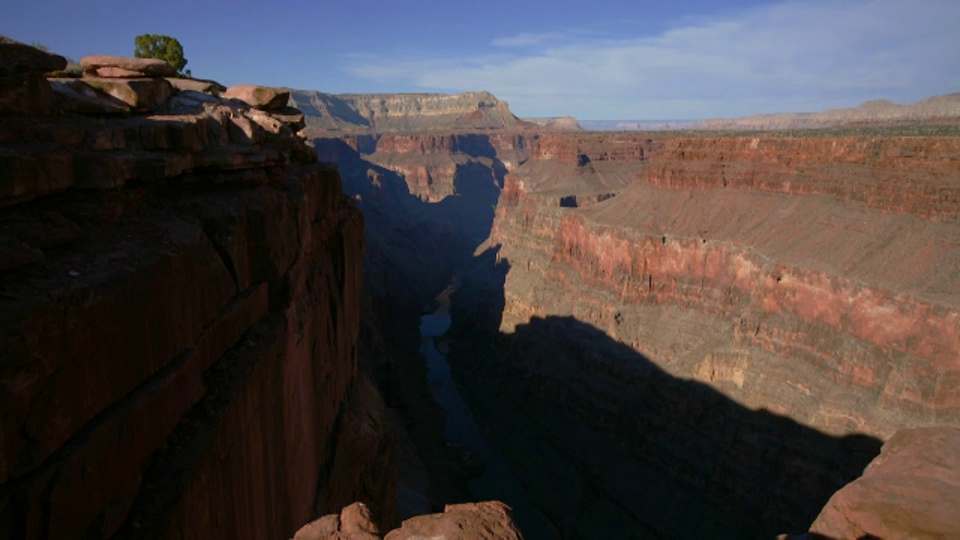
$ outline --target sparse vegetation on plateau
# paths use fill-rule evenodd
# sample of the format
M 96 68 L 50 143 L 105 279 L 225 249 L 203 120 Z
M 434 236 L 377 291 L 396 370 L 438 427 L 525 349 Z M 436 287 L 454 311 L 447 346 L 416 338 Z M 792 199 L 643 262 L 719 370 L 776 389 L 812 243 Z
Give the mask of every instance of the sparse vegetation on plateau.
M 170 36 L 155 34 L 144 34 L 136 36 L 134 56 L 138 58 L 155 58 L 165 60 L 179 72 L 183 73 L 185 67 L 188 62 L 184 56 L 184 52 L 182 46 L 178 40 Z

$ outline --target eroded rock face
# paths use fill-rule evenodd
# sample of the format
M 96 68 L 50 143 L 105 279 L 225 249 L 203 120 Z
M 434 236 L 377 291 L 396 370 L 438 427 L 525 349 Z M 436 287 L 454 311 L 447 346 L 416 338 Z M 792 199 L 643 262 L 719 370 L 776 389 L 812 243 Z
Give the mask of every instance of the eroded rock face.
M 272 110 L 281 108 L 287 106 L 290 96 L 290 91 L 255 85 L 236 85 L 226 89 L 223 93 L 223 97 L 233 99 L 237 99 L 253 107 L 263 110 Z
M 518 540 L 522 538 L 510 515 L 511 508 L 497 501 L 447 505 L 442 513 L 424 515 L 405 520 L 401 527 L 388 532 L 383 538 L 387 540 L 412 540 L 426 538 L 441 538 L 450 540 L 469 539 L 498 540 Z M 356 503 L 344 508 L 340 514 L 327 515 L 301 528 L 293 540 L 374 540 L 380 538 L 379 531 L 370 519 L 370 509 L 362 503 Z
M 454 325 L 462 324 L 457 342 L 485 326 L 493 330 L 452 353 L 474 406 L 530 487 L 532 497 L 564 531 L 581 535 L 616 515 L 620 529 L 663 535 L 738 536 L 781 532 L 786 522 L 804 528 L 830 494 L 857 476 L 879 449 L 879 442 L 904 427 L 958 422 L 958 349 L 960 241 L 950 192 L 958 181 L 953 138 L 812 139 L 684 138 L 592 146 L 581 136 L 541 138 L 533 146 L 532 159 L 506 176 L 490 240 L 500 248 L 466 280 L 482 283 L 454 296 Z M 566 478 L 568 489 L 558 490 L 550 478 Z
M 83 57 L 80 62 L 83 68 L 85 77 L 104 78 L 132 78 L 155 77 L 168 77 L 176 75 L 176 69 L 164 60 L 152 58 L 119 57 L 106 55 L 94 55 Z
M 315 154 L 280 120 L 214 96 L 183 91 L 156 114 L 110 120 L 69 116 L 8 115 L 0 128 L 0 243 L 5 253 L 0 278 L 0 536 L 15 538 L 131 538 L 288 537 L 318 509 L 337 508 L 359 498 L 377 503 L 377 522 L 392 523 L 396 474 L 384 403 L 357 363 L 364 218 L 344 194 L 336 169 L 315 162 Z
M 898 432 L 884 444 L 880 455 L 870 463 L 862 476 L 839 491 L 831 498 L 809 530 L 813 538 L 822 536 L 836 539 L 879 538 L 948 538 L 960 532 L 960 431 L 955 427 L 929 427 Z
M 43 51 L 4 36 L 0 36 L 0 77 L 8 77 L 17 75 L 38 74 L 62 70 L 66 67 L 67 62 L 64 57 Z
M 354 133 L 387 133 L 400 132 L 413 133 L 435 131 L 460 132 L 474 130 L 492 130 L 513 129 L 536 126 L 519 120 L 510 110 L 507 103 L 486 92 L 469 92 L 457 94 L 329 94 L 313 91 L 295 90 L 292 94 L 292 104 L 306 113 L 309 127 L 319 131 Z
M 172 85 L 164 78 L 140 78 L 136 79 L 126 78 L 84 77 L 81 82 L 129 106 L 128 110 L 140 112 L 148 112 L 153 111 L 165 104 L 172 94 Z
M 0 35 L 0 113 L 15 113 L 24 112 L 34 114 L 48 114 L 53 111 L 54 99 L 50 86 L 44 77 L 46 73 L 66 68 L 66 60 L 61 56 L 48 53 Z

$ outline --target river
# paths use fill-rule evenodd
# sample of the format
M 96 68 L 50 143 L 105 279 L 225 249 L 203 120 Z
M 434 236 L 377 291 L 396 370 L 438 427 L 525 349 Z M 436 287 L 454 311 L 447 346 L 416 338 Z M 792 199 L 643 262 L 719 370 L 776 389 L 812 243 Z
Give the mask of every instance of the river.
M 421 340 L 420 352 L 426 358 L 429 385 L 434 398 L 446 414 L 445 437 L 447 441 L 468 449 L 484 462 L 484 473 L 470 481 L 468 488 L 475 501 L 500 500 L 512 507 L 514 519 L 527 540 L 559 538 L 551 524 L 529 501 L 519 481 L 510 470 L 500 453 L 486 441 L 454 383 L 445 355 L 437 349 L 434 338 L 443 335 L 452 324 L 446 302 L 433 313 L 422 317 L 420 326 Z

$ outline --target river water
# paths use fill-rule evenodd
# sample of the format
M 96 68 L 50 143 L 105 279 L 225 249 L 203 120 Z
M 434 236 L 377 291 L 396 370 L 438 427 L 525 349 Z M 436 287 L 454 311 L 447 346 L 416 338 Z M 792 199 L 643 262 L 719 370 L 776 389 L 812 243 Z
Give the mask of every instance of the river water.
M 455 385 L 445 355 L 437 349 L 434 339 L 445 333 L 451 324 L 447 306 L 443 304 L 436 312 L 422 317 L 420 326 L 421 340 L 420 352 L 426 358 L 429 385 L 434 398 L 446 414 L 445 437 L 447 441 L 468 449 L 484 462 L 483 474 L 469 482 L 470 495 L 477 501 L 501 500 L 513 508 L 515 520 L 527 540 L 547 539 L 559 537 L 550 523 L 528 500 L 519 481 L 512 473 L 500 453 L 486 441 Z

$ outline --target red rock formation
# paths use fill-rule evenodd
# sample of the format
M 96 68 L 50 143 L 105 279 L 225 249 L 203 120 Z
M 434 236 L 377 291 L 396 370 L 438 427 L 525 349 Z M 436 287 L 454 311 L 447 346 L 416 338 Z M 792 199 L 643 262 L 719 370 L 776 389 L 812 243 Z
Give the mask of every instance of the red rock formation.
M 841 539 L 878 538 L 948 538 L 957 535 L 960 527 L 960 428 L 939 427 L 900 431 L 884 444 L 881 454 L 867 467 L 862 476 L 839 491 L 831 498 L 810 529 L 811 536 Z
M 0 536 L 15 538 L 188 537 L 288 537 L 318 509 L 337 508 L 357 498 L 377 504 L 383 524 L 393 520 L 396 475 L 384 404 L 357 364 L 364 218 L 344 194 L 335 168 L 313 163 L 314 154 L 276 117 L 209 96 L 184 91 L 158 114 L 113 120 L 7 115 L 0 129 L 0 241 L 6 256 L 0 274 Z
M 449 132 L 453 131 L 519 129 L 534 126 L 515 118 L 507 103 L 486 92 L 469 92 L 458 94 L 329 94 L 313 91 L 292 91 L 293 105 L 305 111 L 311 119 L 310 127 L 327 132 L 362 133 L 420 133 L 430 131 Z
M 922 197 L 934 184 L 945 190 L 958 183 L 954 139 L 823 140 L 819 139 L 756 140 L 735 138 L 666 140 L 647 162 L 636 166 L 640 180 L 615 199 L 579 212 L 560 209 L 538 198 L 557 180 L 525 177 L 526 166 L 508 178 L 492 236 L 513 268 L 506 281 L 505 332 L 534 316 L 569 313 L 595 325 L 661 363 L 674 374 L 707 380 L 754 406 L 763 406 L 836 433 L 859 430 L 887 437 L 900 427 L 953 419 L 960 406 L 953 382 L 960 379 L 955 351 L 960 349 L 960 301 L 956 270 L 960 256 L 960 242 L 955 225 L 928 221 L 955 221 L 959 210 L 946 199 Z M 665 332 L 646 320 L 667 309 L 688 323 Z M 761 361 L 767 371 L 780 364 L 781 387 L 764 389 L 771 372 L 750 368 Z M 870 402 L 851 407 L 848 395 Z M 554 301 L 574 291 L 576 302 Z M 529 287 L 543 276 L 549 277 L 545 286 Z M 765 146 L 773 146 L 773 153 L 754 155 Z M 880 213 L 877 208 L 917 215 Z M 874 195 L 862 183 L 869 177 Z M 893 156 L 923 155 L 896 161 Z M 879 149 L 876 159 L 866 148 Z
M 369 162 L 400 174 L 403 178 L 410 193 L 427 202 L 438 202 L 451 195 L 457 194 L 458 171 L 469 164 L 478 163 L 490 170 L 490 181 L 496 181 L 494 174 L 500 174 L 501 169 L 511 169 L 528 158 L 527 139 L 520 133 L 501 132 L 489 134 L 465 133 L 437 134 L 386 134 L 370 136 L 345 136 L 336 140 L 343 140 L 352 148 L 359 151 Z M 317 147 L 329 147 L 328 137 L 322 136 L 315 140 Z
M 400 528 L 390 531 L 383 536 L 386 540 L 410 540 L 424 538 L 504 540 L 518 540 L 522 537 L 512 520 L 509 507 L 497 501 L 447 505 L 442 513 L 424 515 L 405 520 Z M 370 518 L 371 510 L 360 502 L 343 508 L 340 514 L 330 514 L 306 525 L 297 532 L 293 540 L 375 540 L 381 538 L 379 530 Z
M 719 138 L 697 137 L 667 139 L 657 151 L 655 159 L 639 173 L 640 179 L 647 184 L 678 189 L 707 189 L 723 187 L 796 195 L 826 194 L 841 200 L 859 203 L 887 212 L 905 213 L 935 220 L 955 221 L 960 213 L 960 141 L 957 137 L 759 137 L 733 136 Z
M 651 517 L 652 534 L 773 534 L 787 522 L 806 525 L 820 505 L 796 497 L 802 491 L 823 498 L 858 473 L 870 455 L 871 441 L 850 439 L 853 433 L 885 439 L 903 427 L 958 423 L 960 367 L 955 351 L 960 350 L 960 244 L 955 207 L 927 197 L 932 188 L 957 184 L 954 140 L 942 138 L 825 139 L 675 138 L 621 146 L 622 161 L 594 161 L 581 138 L 543 137 L 533 145 L 533 158 L 506 177 L 491 235 L 499 266 L 478 271 L 478 275 L 505 275 L 502 290 L 489 283 L 453 302 L 463 337 L 483 324 L 472 303 L 503 297 L 500 350 L 487 345 L 495 336 L 478 337 L 463 348 L 489 347 L 478 352 L 460 351 L 461 384 L 478 388 L 473 402 L 529 487 L 548 484 L 551 477 L 573 475 L 576 484 L 559 496 L 545 488 L 530 494 L 567 533 L 584 534 L 605 511 L 623 518 L 625 527 L 640 531 Z M 606 192 L 616 195 L 586 208 L 563 208 Z M 655 497 L 634 485 L 642 481 L 671 487 Z M 681 507 L 705 505 L 692 513 L 704 521 L 676 519 Z M 592 438 L 606 450 L 604 454 L 584 442 Z M 514 404 L 486 404 L 495 397 Z

